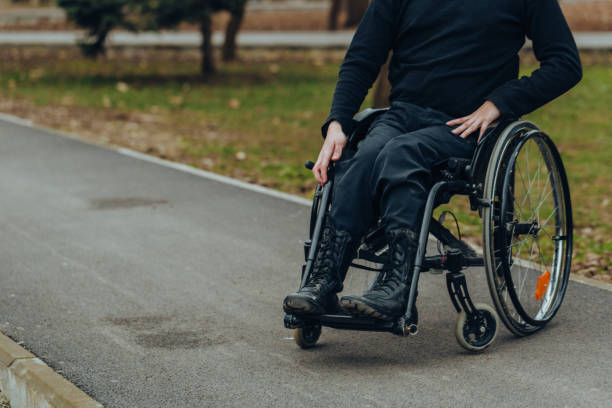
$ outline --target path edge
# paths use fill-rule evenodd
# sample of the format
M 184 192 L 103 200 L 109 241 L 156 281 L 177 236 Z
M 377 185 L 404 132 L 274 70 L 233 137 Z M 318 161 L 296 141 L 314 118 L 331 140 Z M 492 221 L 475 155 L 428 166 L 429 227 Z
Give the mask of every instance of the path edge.
M 0 332 L 0 387 L 9 400 L 12 408 L 45 408 L 49 407 L 66 408 L 97 408 L 103 406 L 73 384 L 52 369 L 41 360 L 4 334 Z
M 184 164 L 164 159 L 144 153 L 120 146 L 103 144 L 84 139 L 77 134 L 72 134 L 33 123 L 32 121 L 18 117 L 13 115 L 0 112 L 0 119 L 15 125 L 36 129 L 40 131 L 44 131 L 89 145 L 113 151 L 119 154 L 139 160 L 159 165 L 176 170 L 221 183 L 256 192 L 305 206 L 312 206 L 312 201 L 299 196 L 236 179 L 200 169 Z M 604 282 L 573 273 L 571 273 L 569 280 L 575 282 L 600 289 L 612 292 L 612 284 Z M 482 253 L 482 248 L 476 245 L 471 245 L 478 253 Z

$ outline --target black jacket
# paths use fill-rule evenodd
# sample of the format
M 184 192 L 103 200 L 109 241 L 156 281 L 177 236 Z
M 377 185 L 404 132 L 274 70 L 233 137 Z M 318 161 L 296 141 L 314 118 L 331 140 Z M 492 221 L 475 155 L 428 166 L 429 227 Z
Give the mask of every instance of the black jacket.
M 388 76 L 392 86 L 390 101 L 400 100 L 441 111 L 453 117 L 461 117 L 471 113 L 487 100 L 493 101 L 504 117 L 517 117 L 532 111 L 564 93 L 582 78 L 582 70 L 578 52 L 570 30 L 556 0 L 372 0 L 368 9 L 355 34 L 341 66 L 330 114 L 322 128 L 324 138 L 329 124 L 334 119 L 341 123 L 345 134 L 350 134 L 353 116 L 357 112 L 392 49 L 393 53 Z M 519 66 L 518 53 L 525 41 L 525 36 L 532 40 L 535 55 L 541 66 L 528 77 L 518 78 Z

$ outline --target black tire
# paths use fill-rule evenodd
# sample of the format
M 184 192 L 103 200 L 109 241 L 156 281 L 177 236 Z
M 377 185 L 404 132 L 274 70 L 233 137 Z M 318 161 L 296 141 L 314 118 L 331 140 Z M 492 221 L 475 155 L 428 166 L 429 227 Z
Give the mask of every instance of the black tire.
M 479 316 L 480 321 L 474 322 L 469 322 L 467 316 L 466 312 L 462 310 L 459 314 L 456 322 L 455 333 L 458 343 L 467 350 L 471 352 L 481 352 L 493 344 L 497 337 L 499 325 L 499 317 L 495 310 L 490 305 L 479 303 L 474 305 L 475 309 Z
M 552 140 L 529 121 L 517 121 L 508 126 L 501 134 L 492 152 L 486 174 L 483 197 L 490 206 L 483 209 L 483 239 L 485 267 L 490 291 L 495 306 L 503 322 L 514 335 L 523 336 L 534 333 L 551 320 L 559 309 L 566 291 L 571 267 L 572 243 L 572 214 L 568 182 L 561 158 Z
M 320 337 L 322 329 L 320 325 L 312 325 L 310 326 L 306 326 L 299 328 L 294 329 L 294 339 L 296 343 L 300 348 L 304 349 L 308 349 L 314 347 Z

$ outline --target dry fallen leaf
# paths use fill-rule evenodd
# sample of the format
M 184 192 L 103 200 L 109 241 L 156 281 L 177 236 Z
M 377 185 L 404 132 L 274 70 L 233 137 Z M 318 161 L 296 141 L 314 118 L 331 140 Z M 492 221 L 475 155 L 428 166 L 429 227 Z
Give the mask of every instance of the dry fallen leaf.
M 203 158 L 202 160 L 201 158 L 201 163 L 205 168 L 209 168 L 209 169 L 213 167 L 214 166 L 214 162 L 212 159 L 208 158 Z
M 184 102 L 184 98 L 180 95 L 175 95 L 177 96 L 172 96 L 169 98 L 170 104 L 175 105 L 175 106 L 180 105 Z
M 124 82 L 119 82 L 116 84 L 116 88 L 118 92 L 124 93 L 128 92 L 129 88 L 128 84 Z
M 233 109 L 235 109 L 239 108 L 241 104 L 239 100 L 235 98 L 228 100 L 228 106 Z
M 103 107 L 108 108 L 110 108 L 112 105 L 111 98 L 106 95 L 104 95 L 102 99 L 102 103 Z
M 44 70 L 41 68 L 37 68 L 32 70 L 29 72 L 29 77 L 30 81 L 36 81 L 41 78 L 44 74 Z
M 60 103 L 63 105 L 67 105 L 69 106 L 74 105 L 74 98 L 72 95 L 68 94 L 65 95 L 61 97 Z

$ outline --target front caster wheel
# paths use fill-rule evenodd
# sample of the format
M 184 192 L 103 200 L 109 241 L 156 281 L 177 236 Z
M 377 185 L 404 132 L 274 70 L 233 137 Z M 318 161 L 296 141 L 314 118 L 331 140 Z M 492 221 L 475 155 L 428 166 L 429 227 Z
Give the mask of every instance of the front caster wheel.
M 482 351 L 488 347 L 495 341 L 499 325 L 499 318 L 495 310 L 490 306 L 486 304 L 475 304 L 476 314 L 475 318 L 469 319 L 465 311 L 461 311 L 457 320 L 455 333 L 458 343 L 467 350 L 473 352 L 478 352 Z
M 321 325 L 313 325 L 311 326 L 306 326 L 299 328 L 294 329 L 294 339 L 296 343 L 299 347 L 303 349 L 307 349 L 313 347 L 317 342 L 320 336 L 321 332 Z

